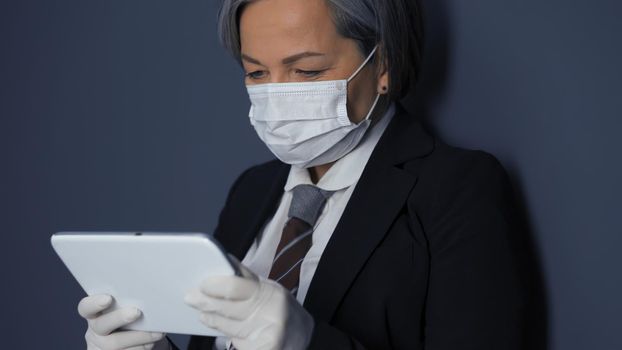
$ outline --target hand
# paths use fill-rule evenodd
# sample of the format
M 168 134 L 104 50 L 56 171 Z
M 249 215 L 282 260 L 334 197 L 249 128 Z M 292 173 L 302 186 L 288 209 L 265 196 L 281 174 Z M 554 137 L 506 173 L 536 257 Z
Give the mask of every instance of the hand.
M 153 349 L 158 344 L 158 348 L 169 349 L 169 344 L 163 333 L 136 331 L 119 331 L 115 332 L 115 330 L 135 321 L 140 317 L 142 313 L 139 309 L 130 307 L 122 308 L 106 313 L 103 312 L 111 306 L 113 299 L 110 295 L 102 294 L 84 297 L 78 304 L 78 313 L 88 321 L 88 328 L 85 335 L 88 350 L 145 350 Z
M 213 276 L 203 281 L 199 287 L 188 292 L 184 301 L 191 306 L 201 311 L 201 321 L 207 326 L 222 332 L 230 338 L 234 346 L 239 350 L 256 349 L 278 349 L 295 350 L 308 348 L 314 324 L 313 318 L 298 302 L 289 291 L 277 282 L 256 275 L 232 256 L 232 260 L 237 263 L 243 276 Z

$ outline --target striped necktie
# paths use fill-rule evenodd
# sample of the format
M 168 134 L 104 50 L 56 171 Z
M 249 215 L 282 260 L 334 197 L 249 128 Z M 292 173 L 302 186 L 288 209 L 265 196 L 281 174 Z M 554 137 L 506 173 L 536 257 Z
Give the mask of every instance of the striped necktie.
M 323 190 L 315 186 L 306 184 L 296 185 L 292 190 L 292 199 L 288 214 L 289 218 L 283 229 L 268 278 L 279 282 L 295 296 L 297 295 L 299 280 L 300 268 L 305 255 L 311 246 L 313 227 L 321 214 L 327 199 L 335 192 Z M 229 341 L 228 350 L 237 350 Z
M 281 238 L 276 251 L 268 278 L 272 279 L 280 283 L 296 297 L 297 294 L 300 270 L 303 259 L 312 243 L 312 236 L 313 228 L 322 211 L 327 199 L 332 195 L 333 191 L 326 191 L 312 185 L 304 184 L 295 186 L 292 190 L 292 199 L 288 214 L 289 218 L 282 231 Z

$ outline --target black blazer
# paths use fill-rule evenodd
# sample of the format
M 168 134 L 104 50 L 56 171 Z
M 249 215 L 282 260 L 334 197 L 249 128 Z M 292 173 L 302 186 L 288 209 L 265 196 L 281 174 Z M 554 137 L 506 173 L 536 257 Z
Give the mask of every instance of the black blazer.
M 495 157 L 482 151 L 461 149 L 447 145 L 426 132 L 418 119 L 398 104 L 396 114 L 378 143 L 321 258 L 303 305 L 316 319 L 310 349 L 421 349 L 432 350 L 483 349 L 522 349 L 525 300 L 513 241 L 517 226 L 507 174 Z M 232 185 L 214 235 L 226 249 L 242 260 L 261 227 L 276 211 L 290 166 L 276 160 L 248 168 Z M 214 337 L 191 336 L 188 350 L 211 350 Z

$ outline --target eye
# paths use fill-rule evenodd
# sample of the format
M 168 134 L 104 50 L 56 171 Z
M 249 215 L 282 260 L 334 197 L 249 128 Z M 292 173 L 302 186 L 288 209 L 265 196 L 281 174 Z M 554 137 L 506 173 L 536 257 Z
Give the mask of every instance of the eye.
M 319 76 L 323 71 L 324 70 L 302 70 L 298 69 L 297 71 L 296 69 L 296 74 L 300 74 L 307 78 L 311 78 Z
M 252 71 L 254 72 L 250 72 L 244 75 L 249 78 L 254 80 L 262 78 L 265 73 L 264 71 Z

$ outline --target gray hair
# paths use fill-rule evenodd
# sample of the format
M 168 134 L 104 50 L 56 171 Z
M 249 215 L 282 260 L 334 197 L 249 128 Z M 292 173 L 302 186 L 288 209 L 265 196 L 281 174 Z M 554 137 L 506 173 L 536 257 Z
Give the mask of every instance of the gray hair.
M 423 23 L 419 0 L 325 0 L 331 11 L 334 23 L 340 35 L 355 40 L 363 56 L 367 56 L 375 45 L 379 44 L 378 53 L 386 59 L 389 71 L 389 96 L 392 100 L 404 97 L 410 88 L 418 80 L 422 57 L 423 45 Z M 218 34 L 222 44 L 240 64 L 242 63 L 240 48 L 239 19 L 244 5 L 257 0 L 223 0 L 218 16 L 219 21 Z

